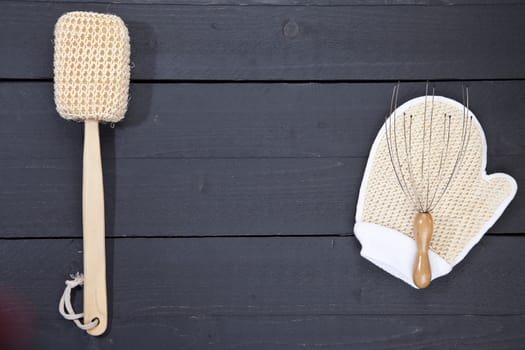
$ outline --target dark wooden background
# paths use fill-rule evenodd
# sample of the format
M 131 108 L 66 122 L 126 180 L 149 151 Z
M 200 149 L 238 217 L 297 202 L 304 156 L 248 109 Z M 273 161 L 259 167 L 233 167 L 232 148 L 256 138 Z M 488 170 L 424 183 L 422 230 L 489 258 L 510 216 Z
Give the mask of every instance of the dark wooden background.
M 416 291 L 358 256 L 360 247 L 352 232 L 358 191 L 368 151 L 386 112 L 393 83 L 401 79 L 401 101 L 423 94 L 426 79 L 434 80 L 439 94 L 459 99 L 462 82 L 470 86 L 472 108 L 485 128 L 489 146 L 488 171 L 507 171 L 525 186 L 525 6 L 518 1 L 476 0 L 194 0 L 54 1 L 1 1 L 0 9 L 0 348 L 7 348 L 6 339 L 15 339 L 34 349 L 515 349 L 525 349 L 525 243 L 524 194 L 520 191 L 504 215 L 460 265 L 425 291 Z M 125 122 L 101 129 L 106 198 L 107 248 L 111 325 L 105 337 L 92 338 L 61 318 L 56 308 L 68 274 L 82 270 L 81 211 L 82 125 L 62 120 L 54 110 L 52 77 L 53 27 L 59 15 L 70 10 L 109 12 L 121 16 L 130 29 L 133 63 L 130 107 Z M 76 292 L 75 305 L 81 309 L 81 292 Z

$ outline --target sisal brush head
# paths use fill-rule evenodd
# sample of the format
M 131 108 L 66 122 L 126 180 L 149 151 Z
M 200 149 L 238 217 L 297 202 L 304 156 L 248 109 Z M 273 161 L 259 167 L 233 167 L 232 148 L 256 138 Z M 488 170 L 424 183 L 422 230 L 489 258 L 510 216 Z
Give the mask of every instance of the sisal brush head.
M 128 31 L 124 23 L 118 16 L 91 12 L 69 12 L 60 17 L 56 23 L 54 35 L 54 87 L 55 103 L 59 114 L 65 119 L 78 121 L 91 120 L 114 123 L 123 119 L 127 109 L 130 74 L 130 41 Z

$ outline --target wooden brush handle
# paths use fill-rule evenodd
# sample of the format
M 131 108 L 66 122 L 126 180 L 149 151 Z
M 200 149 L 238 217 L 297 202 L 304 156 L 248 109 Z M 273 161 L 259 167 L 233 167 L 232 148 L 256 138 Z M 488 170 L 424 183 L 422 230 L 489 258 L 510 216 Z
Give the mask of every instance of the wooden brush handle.
M 86 332 L 91 335 L 101 335 L 107 329 L 107 305 L 106 282 L 105 243 L 104 202 L 103 183 L 98 121 L 94 120 L 85 120 L 83 167 L 83 237 L 84 269 L 84 323 L 86 324 L 96 319 L 100 322 L 96 326 Z
M 414 267 L 413 280 L 416 286 L 420 288 L 425 288 L 430 284 L 432 277 L 431 272 L 431 268 L 428 255 L 428 251 L 433 232 L 433 220 L 430 213 L 417 213 L 415 219 L 414 225 L 415 231 L 415 237 L 417 248 L 417 253 Z

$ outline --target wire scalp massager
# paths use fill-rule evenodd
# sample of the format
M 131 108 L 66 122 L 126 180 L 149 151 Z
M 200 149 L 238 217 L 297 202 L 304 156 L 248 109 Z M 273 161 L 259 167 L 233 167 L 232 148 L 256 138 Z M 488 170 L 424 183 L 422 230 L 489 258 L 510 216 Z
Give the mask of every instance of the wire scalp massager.
M 106 283 L 105 251 L 104 195 L 98 124 L 102 122 L 114 123 L 122 120 L 127 109 L 130 72 L 130 42 L 127 28 L 118 16 L 88 12 L 69 12 L 60 17 L 55 26 L 54 77 L 55 102 L 58 112 L 62 118 L 85 123 L 83 166 L 83 206 L 84 300 L 84 325 L 92 325 L 86 331 L 92 335 L 101 335 L 107 328 L 107 306 Z
M 463 259 L 501 215 L 516 193 L 517 189 L 516 181 L 507 174 L 500 173 L 486 174 L 487 142 L 481 125 L 469 106 L 468 90 L 464 88 L 462 102 L 430 93 L 427 85 L 425 96 L 416 97 L 398 106 L 399 85 L 395 86 L 391 99 L 390 112 L 380 129 L 372 145 L 360 189 L 356 212 L 355 234 L 362 246 L 361 255 L 387 272 L 416 288 L 425 288 L 433 280 L 448 273 Z
M 414 234 L 417 246 L 417 253 L 414 265 L 413 278 L 415 284 L 420 288 L 426 288 L 430 283 L 432 278 L 428 252 L 434 229 L 432 212 L 439 204 L 464 161 L 464 156 L 469 143 L 472 126 L 472 117 L 469 113 L 469 102 L 468 87 L 463 92 L 463 109 L 462 114 L 435 113 L 434 106 L 435 93 L 433 88 L 431 97 L 428 93 L 428 83 L 425 92 L 423 114 L 396 114 L 399 89 L 399 84 L 393 88 L 390 110 L 390 115 L 385 121 L 384 125 L 389 157 L 393 168 L 396 179 L 404 195 L 409 199 L 417 213 L 414 220 Z

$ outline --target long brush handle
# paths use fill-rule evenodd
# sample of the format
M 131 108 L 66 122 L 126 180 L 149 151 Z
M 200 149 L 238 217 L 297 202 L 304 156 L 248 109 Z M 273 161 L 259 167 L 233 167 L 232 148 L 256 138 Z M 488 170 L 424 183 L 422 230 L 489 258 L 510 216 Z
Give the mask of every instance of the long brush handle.
M 91 335 L 101 335 L 107 329 L 107 304 L 106 281 L 105 246 L 104 199 L 102 170 L 98 121 L 94 120 L 85 120 L 83 167 L 83 235 L 84 269 L 84 323 L 87 324 L 95 319 L 99 321 L 95 327 L 87 331 Z
M 417 253 L 414 267 L 413 280 L 416 286 L 420 288 L 426 288 L 430 283 L 432 278 L 430 262 L 428 255 L 428 251 L 433 232 L 433 220 L 430 213 L 417 213 L 414 221 L 415 237 L 417 248 Z

